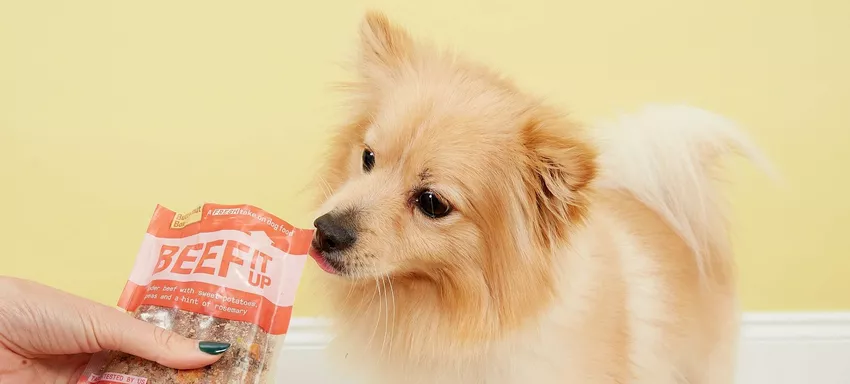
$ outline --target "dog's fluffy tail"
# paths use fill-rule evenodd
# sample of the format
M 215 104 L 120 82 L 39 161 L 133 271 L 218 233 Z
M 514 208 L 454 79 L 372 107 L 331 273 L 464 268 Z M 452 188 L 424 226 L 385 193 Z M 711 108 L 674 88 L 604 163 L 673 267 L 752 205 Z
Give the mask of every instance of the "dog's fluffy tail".
M 731 253 L 725 216 L 725 204 L 719 188 L 715 184 L 715 172 L 723 155 L 735 153 L 744 156 L 775 179 L 776 174 L 769 162 L 734 123 L 720 116 L 704 110 L 686 106 L 649 106 L 635 114 L 627 115 L 612 123 L 603 124 L 594 132 L 598 135 L 600 176 L 598 182 L 600 187 L 626 190 L 667 220 L 694 252 L 699 269 L 703 276 L 711 273 L 712 266 L 730 263 Z

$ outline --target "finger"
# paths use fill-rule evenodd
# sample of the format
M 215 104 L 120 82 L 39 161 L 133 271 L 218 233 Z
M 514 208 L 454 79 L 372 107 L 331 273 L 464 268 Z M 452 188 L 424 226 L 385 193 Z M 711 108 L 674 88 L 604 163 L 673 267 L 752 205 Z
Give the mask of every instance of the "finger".
M 231 345 L 215 341 L 199 341 L 186 338 L 175 333 L 134 318 L 108 307 L 103 307 L 93 321 L 97 340 L 101 348 L 120 351 L 140 357 L 176 369 L 194 369 L 209 365 L 217 361 Z

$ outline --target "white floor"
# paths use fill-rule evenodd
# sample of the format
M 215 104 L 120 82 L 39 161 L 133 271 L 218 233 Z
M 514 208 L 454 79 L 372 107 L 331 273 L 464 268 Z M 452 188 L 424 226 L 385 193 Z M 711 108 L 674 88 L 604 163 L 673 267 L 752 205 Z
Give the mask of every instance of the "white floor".
M 749 313 L 744 316 L 741 345 L 739 352 L 739 365 L 738 384 L 850 384 L 850 313 Z M 320 320 L 299 318 L 294 320 L 286 342 L 286 346 L 280 357 L 278 377 L 285 378 L 287 383 L 334 384 L 346 384 L 341 382 L 333 382 L 326 376 L 322 352 L 329 338 Z

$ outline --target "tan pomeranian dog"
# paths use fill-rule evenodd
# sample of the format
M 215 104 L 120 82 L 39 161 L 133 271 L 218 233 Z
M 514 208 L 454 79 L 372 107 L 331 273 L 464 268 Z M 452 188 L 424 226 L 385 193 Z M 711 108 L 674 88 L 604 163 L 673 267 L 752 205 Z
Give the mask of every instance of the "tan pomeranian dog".
M 720 192 L 713 184 L 712 169 L 722 155 L 735 151 L 768 166 L 733 125 L 716 115 L 689 107 L 656 106 L 587 131 L 487 68 L 418 42 L 380 13 L 369 13 L 362 24 L 358 82 L 351 85 L 355 113 L 333 142 L 323 180 L 327 193 L 321 208 L 311 254 L 327 273 L 323 278 L 335 319 L 331 366 L 343 369 L 347 378 L 362 383 L 527 384 L 668 383 L 725 384 L 733 382 L 738 319 L 733 262 Z

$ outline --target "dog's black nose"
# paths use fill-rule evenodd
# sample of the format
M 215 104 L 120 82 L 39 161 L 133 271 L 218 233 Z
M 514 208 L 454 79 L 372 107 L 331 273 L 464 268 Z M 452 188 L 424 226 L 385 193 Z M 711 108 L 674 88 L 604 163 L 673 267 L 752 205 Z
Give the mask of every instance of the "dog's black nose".
M 314 221 L 316 231 L 314 236 L 313 247 L 323 252 L 338 252 L 350 248 L 357 241 L 357 235 L 355 230 L 353 213 L 349 212 L 344 212 L 340 214 L 335 214 L 332 212 L 321 216 Z

